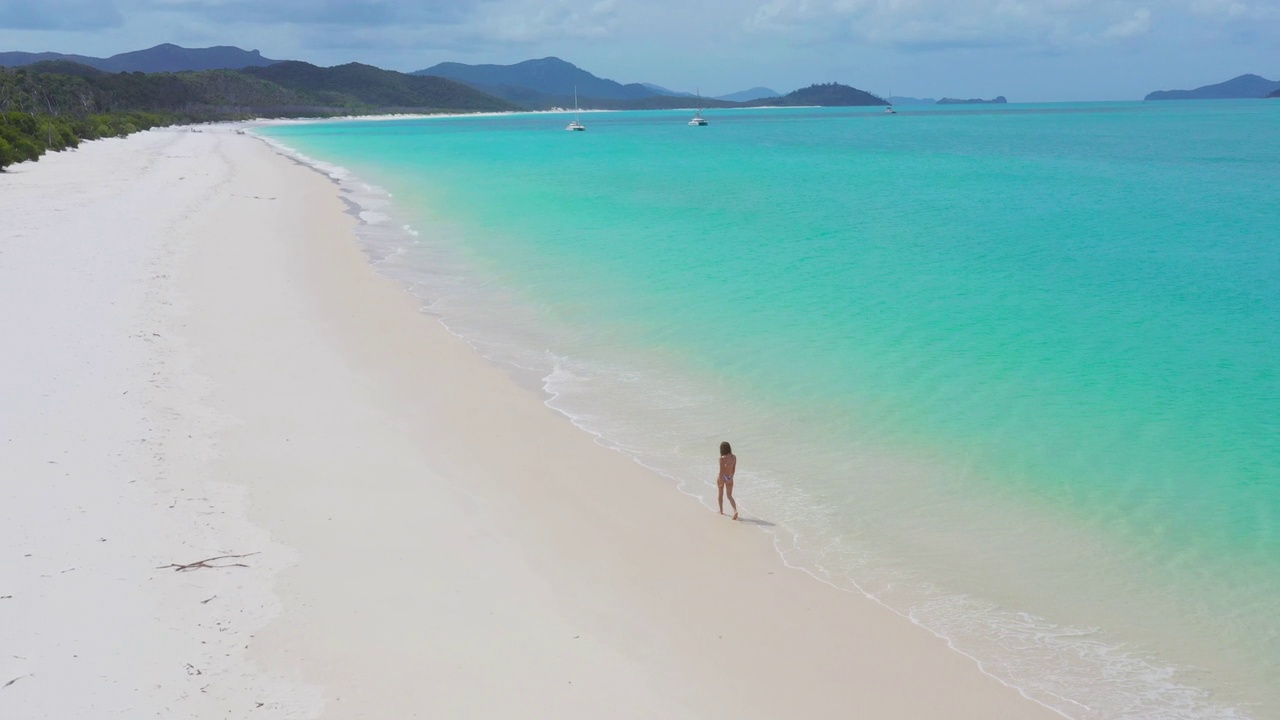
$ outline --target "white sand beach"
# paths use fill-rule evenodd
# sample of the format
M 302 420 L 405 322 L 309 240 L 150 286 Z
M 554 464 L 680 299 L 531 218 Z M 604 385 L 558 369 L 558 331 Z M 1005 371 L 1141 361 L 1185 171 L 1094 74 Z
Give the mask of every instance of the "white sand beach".
M 426 314 L 395 282 L 376 276 L 353 238 L 355 223 L 329 178 L 228 127 L 160 130 L 94 143 L 0 173 L 0 698 L 0 718 L 852 718 L 1060 718 L 1003 684 L 935 636 L 876 603 L 785 567 L 760 527 L 718 516 L 625 456 L 600 445 Z M 229 567 L 172 568 L 223 554 Z M 715 473 L 715 447 L 708 447 L 708 479 Z

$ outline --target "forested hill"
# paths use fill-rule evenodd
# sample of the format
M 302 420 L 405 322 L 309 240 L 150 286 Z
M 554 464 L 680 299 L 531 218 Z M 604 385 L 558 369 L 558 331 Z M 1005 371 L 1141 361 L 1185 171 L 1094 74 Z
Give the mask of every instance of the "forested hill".
M 225 119 L 234 117 L 356 114 L 395 110 L 427 112 L 492 111 L 517 109 L 512 104 L 444 79 L 416 77 L 356 64 L 325 68 L 291 61 L 267 67 L 178 73 L 108 73 L 67 61 L 44 62 L 15 70 L 0 70 L 0 109 L 56 115 L 138 110 L 180 113 L 189 119 Z
M 781 96 L 764 88 L 756 88 L 727 97 L 711 98 L 676 92 L 653 85 L 621 83 L 594 75 L 555 56 L 508 65 L 470 65 L 453 62 L 441 63 L 412 74 L 417 76 L 434 75 L 449 78 L 491 95 L 499 97 L 529 109 L 571 108 L 575 101 L 584 109 L 645 110 L 658 109 L 775 106 L 848 106 L 887 105 L 884 100 L 864 91 L 836 83 L 815 85 Z
M 625 84 L 599 77 L 568 62 L 554 56 L 507 65 L 470 65 L 453 62 L 444 62 L 412 74 L 422 76 L 435 76 L 448 78 L 511 100 L 521 101 L 508 95 L 522 91 L 528 96 L 565 97 L 572 98 L 576 92 L 580 97 L 603 101 L 640 100 L 662 94 L 637 83 Z
M 854 106 L 883 106 L 888 104 L 885 100 L 869 93 L 849 86 L 833 82 L 825 84 L 816 84 L 796 90 L 781 97 L 765 98 L 758 99 L 744 104 L 750 106 L 818 106 L 831 107 Z
M 500 111 L 521 109 L 513 103 L 484 93 L 458 82 L 439 77 L 409 75 L 357 63 L 324 68 L 303 62 L 287 61 L 264 67 L 244 68 L 241 73 L 293 90 L 310 95 L 318 101 L 327 101 L 345 107 L 365 106 L 371 108 L 398 109 L 421 109 L 447 111 Z
M 1239 99 L 1262 98 L 1276 90 L 1280 90 L 1280 81 L 1274 81 L 1252 74 L 1247 74 L 1216 84 L 1203 86 L 1190 90 L 1179 90 L 1157 91 L 1148 94 L 1144 99 L 1148 101 L 1203 99 Z
M 246 50 L 231 46 L 220 46 L 201 48 L 188 48 L 166 43 L 147 49 L 122 53 L 105 58 L 56 53 L 0 52 L 0 66 L 19 67 L 47 61 L 70 61 L 108 72 L 175 72 L 220 69 L 239 69 L 244 67 L 270 65 L 279 61 L 263 57 L 257 50 Z
M 316 104 L 312 97 L 232 70 L 177 74 L 107 73 L 69 61 L 41 62 L 15 70 L 0 70 L 0 112 L 22 112 L 40 115 L 81 117 L 94 114 L 137 111 L 175 114 L 190 119 L 216 119 L 250 113 L 254 108 L 265 111 L 293 109 Z
M 81 140 L 127 134 L 154 126 L 178 123 L 268 117 L 317 116 L 387 112 L 454 112 L 515 110 L 516 106 L 444 78 L 416 77 L 356 64 L 327 68 L 293 62 L 262 68 L 173 73 L 108 73 L 68 61 L 52 61 L 15 69 L 0 69 L 0 169 L 16 162 L 36 159 L 46 151 L 75 147 Z

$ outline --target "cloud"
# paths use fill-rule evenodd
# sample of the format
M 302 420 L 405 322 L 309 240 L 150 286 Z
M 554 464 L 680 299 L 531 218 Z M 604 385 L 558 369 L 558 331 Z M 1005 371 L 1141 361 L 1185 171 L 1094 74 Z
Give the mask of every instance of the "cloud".
M 1190 4 L 1190 8 L 1193 13 L 1220 22 L 1249 21 L 1280 19 L 1280 2 L 1263 0 L 1259 1 L 1245 2 L 1241 0 L 1194 0 Z
M 1192 36 L 1209 45 L 1229 45 L 1237 47 L 1274 48 L 1276 41 L 1276 31 L 1280 26 L 1280 0 L 1191 0 L 1187 5 L 1188 17 L 1192 22 Z M 1263 60 L 1264 65 L 1271 61 Z
M 307 46 L 351 50 L 393 52 L 398 55 L 424 58 L 434 51 L 449 51 L 463 56 L 490 53 L 496 48 L 506 53 L 518 47 L 520 52 L 535 52 L 534 46 L 549 45 L 554 52 L 564 52 L 563 47 L 574 43 L 598 41 L 612 36 L 618 25 L 618 16 L 614 0 L 577 3 L 566 0 L 485 0 L 482 10 L 449 17 L 443 21 L 397 22 L 389 25 L 345 26 L 341 28 L 314 23 L 299 30 Z
M 0 0 L 0 29 L 51 31 L 55 30 L 70 31 L 96 30 L 119 27 L 123 24 L 124 18 L 112 0 Z
M 372 49 L 381 44 L 405 50 L 432 48 L 470 49 L 489 48 L 495 45 L 532 45 L 569 40 L 595 40 L 609 37 L 618 24 L 615 0 L 589 0 L 580 3 L 569 0 L 133 0 L 139 15 L 165 16 L 176 22 L 195 21 L 214 26 L 275 27 L 307 40 L 309 45 L 331 48 Z
M 510 43 L 533 44 L 562 39 L 600 39 L 610 36 L 617 23 L 617 12 L 614 0 L 602 0 L 592 3 L 581 3 L 568 0 L 517 0 L 499 5 L 473 29 L 478 39 Z
M 146 0 L 140 4 L 139 10 L 198 17 L 224 24 L 249 24 L 324 25 L 346 27 L 376 27 L 437 24 L 452 24 L 464 21 L 478 5 L 484 4 L 485 0 L 462 1 L 458 0 Z
M 767 0 L 744 20 L 744 29 L 757 34 L 788 35 L 810 41 L 840 41 L 892 46 L 910 50 L 976 47 L 1026 47 L 1053 50 L 1140 35 L 1150 27 L 1151 11 L 1130 0 Z
M 1122 39 L 1136 37 L 1147 33 L 1150 28 L 1151 12 L 1146 8 L 1139 8 L 1128 18 L 1112 25 L 1104 33 L 1105 37 Z

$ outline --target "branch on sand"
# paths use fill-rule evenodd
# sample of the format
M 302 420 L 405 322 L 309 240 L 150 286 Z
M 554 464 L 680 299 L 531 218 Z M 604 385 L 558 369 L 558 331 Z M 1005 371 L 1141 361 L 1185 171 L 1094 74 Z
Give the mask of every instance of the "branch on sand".
M 172 563 L 168 565 L 158 567 L 157 569 L 165 569 L 172 568 L 177 572 L 181 572 L 204 568 L 206 569 L 234 567 L 250 567 L 246 564 L 237 562 L 213 565 L 209 564 L 220 560 L 241 559 L 260 554 L 257 552 L 235 555 L 225 555 L 212 557 L 186 564 L 182 564 Z
M 7 688 L 15 683 L 19 680 L 30 676 L 28 675 L 23 675 L 14 678 L 5 683 L 2 687 L 1 685 L 0 688 L 1 689 Z

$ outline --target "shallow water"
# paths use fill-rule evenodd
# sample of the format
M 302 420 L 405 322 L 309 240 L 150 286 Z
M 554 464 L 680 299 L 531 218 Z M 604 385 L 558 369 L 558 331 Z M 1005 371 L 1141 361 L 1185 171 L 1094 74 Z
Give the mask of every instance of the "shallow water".
M 718 111 L 702 129 L 673 112 L 585 114 L 586 133 L 564 133 L 565 116 L 536 115 L 279 126 L 262 134 L 330 165 L 365 211 L 363 242 L 380 271 L 406 282 L 446 324 L 488 356 L 541 378 L 553 407 L 708 503 L 718 441 L 730 438 L 741 459 L 738 492 L 750 516 L 766 520 L 786 561 L 834 584 L 870 594 L 950 640 L 989 672 L 1073 718 L 1276 717 L 1280 704 L 1280 388 L 1280 103 L 1225 102 L 931 108 L 888 116 L 861 109 Z

